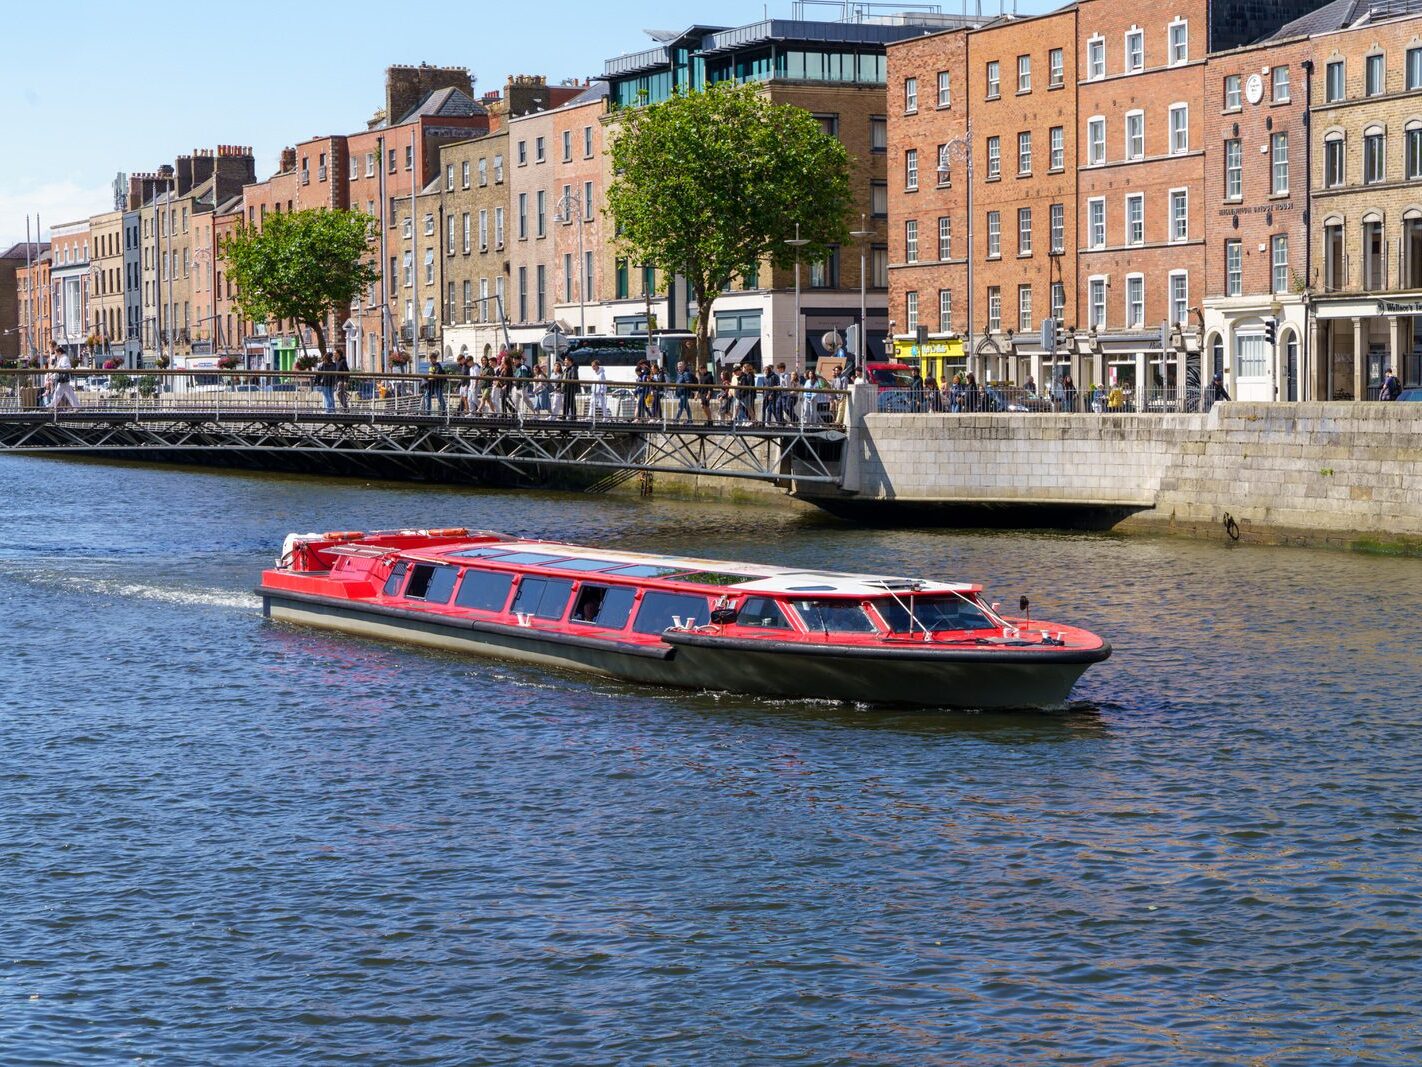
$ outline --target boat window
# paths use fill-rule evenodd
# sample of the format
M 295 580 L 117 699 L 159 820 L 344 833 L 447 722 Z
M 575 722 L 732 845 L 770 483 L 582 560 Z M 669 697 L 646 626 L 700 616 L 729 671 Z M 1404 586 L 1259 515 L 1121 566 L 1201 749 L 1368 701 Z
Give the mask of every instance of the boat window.
M 545 553 L 527 552 L 515 552 L 499 557 L 499 563 L 510 563 L 524 565 L 542 565 L 554 560 L 559 560 L 565 557 Z
M 633 628 L 635 632 L 646 634 L 657 634 L 674 625 L 674 617 L 679 617 L 684 624 L 692 625 L 709 621 L 709 612 L 706 598 L 702 596 L 666 593 L 653 591 L 645 594 L 639 608 Z
M 789 625 L 781 609 L 773 599 L 761 597 L 747 598 L 740 608 L 735 622 L 741 626 L 767 628 L 788 629 Z
M 443 604 L 449 602 L 459 570 L 454 567 L 429 564 L 418 564 L 412 569 L 410 579 L 405 591 L 406 598 L 422 599 L 427 602 Z
M 511 610 L 516 613 L 525 613 L 544 618 L 561 619 L 571 593 L 572 581 L 549 578 L 524 576 L 520 580 Z
M 635 600 L 635 590 L 630 587 L 614 587 L 584 584 L 580 589 L 570 616 L 570 621 L 620 630 L 625 627 Z
M 981 607 L 958 597 L 915 597 L 911 599 L 901 596 L 898 603 L 891 600 L 875 600 L 874 604 L 884 618 L 891 632 L 902 633 L 927 629 L 931 631 L 950 630 L 982 630 L 997 629 L 996 625 Z M 909 614 L 909 604 L 912 604 L 913 620 Z
M 486 558 L 505 555 L 510 551 L 508 547 L 500 545 L 475 548 L 449 553 L 450 557 L 465 558 Z
M 406 561 L 400 561 L 395 565 L 385 583 L 383 591 L 386 596 L 398 596 L 407 567 Z
M 455 599 L 456 606 L 497 613 L 505 608 L 513 578 L 511 573 L 471 570 L 466 570 Z
M 618 562 L 607 560 L 577 558 L 579 559 L 565 559 L 547 564 L 550 568 L 573 571 L 599 571 L 618 566 Z
M 681 572 L 686 568 L 655 565 L 642 564 L 620 567 L 607 573 L 619 575 L 619 576 L 640 577 L 662 577 Z
M 752 576 L 732 574 L 717 572 L 696 572 L 679 575 L 676 580 L 680 582 L 725 586 L 736 585 L 753 580 Z
M 860 603 L 844 600 L 797 600 L 792 603 L 810 631 L 849 633 L 875 633 L 875 628 Z

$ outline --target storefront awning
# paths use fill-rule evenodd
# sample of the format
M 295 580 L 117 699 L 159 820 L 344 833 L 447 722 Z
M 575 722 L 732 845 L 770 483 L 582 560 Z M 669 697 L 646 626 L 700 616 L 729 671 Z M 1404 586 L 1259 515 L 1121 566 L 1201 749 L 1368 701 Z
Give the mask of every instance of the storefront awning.
M 732 338 L 716 338 L 713 342 L 713 349 L 718 363 L 738 364 L 750 359 L 760 343 L 759 337 L 734 337 Z

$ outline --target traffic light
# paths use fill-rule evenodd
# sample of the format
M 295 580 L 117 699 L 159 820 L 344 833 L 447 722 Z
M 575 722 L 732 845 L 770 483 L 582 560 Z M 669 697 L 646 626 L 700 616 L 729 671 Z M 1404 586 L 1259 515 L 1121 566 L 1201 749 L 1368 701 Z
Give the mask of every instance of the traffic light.
M 853 355 L 862 357 L 864 353 L 861 348 L 860 335 L 861 329 L 860 324 L 856 323 L 848 326 L 845 331 L 845 348 Z
M 1040 345 L 1044 352 L 1055 352 L 1059 344 L 1058 321 L 1051 316 L 1042 320 L 1041 325 Z
M 1277 319 L 1271 317 L 1264 319 L 1265 337 L 1270 346 L 1275 346 L 1277 343 Z

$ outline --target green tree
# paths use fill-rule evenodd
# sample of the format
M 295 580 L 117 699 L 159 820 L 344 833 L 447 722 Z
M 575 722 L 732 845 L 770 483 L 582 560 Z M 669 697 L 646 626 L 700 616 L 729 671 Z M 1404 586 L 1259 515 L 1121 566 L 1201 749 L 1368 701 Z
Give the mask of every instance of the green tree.
M 848 156 L 841 142 L 825 133 L 811 113 L 797 107 L 771 103 L 755 85 L 737 86 L 724 82 L 650 106 L 623 110 L 610 150 L 615 177 L 608 190 L 608 210 L 617 223 L 619 248 L 631 261 L 687 277 L 697 308 L 698 362 L 706 363 L 712 304 L 732 278 L 750 276 L 765 260 L 780 268 L 794 265 L 797 248 L 785 243 L 798 226 L 808 244 L 798 250 L 807 263 L 828 254 L 831 245 L 845 241 L 851 201 Z
M 260 322 L 289 319 L 315 332 L 319 351 L 327 351 L 326 324 L 329 315 L 339 315 L 380 276 L 369 259 L 370 217 L 362 212 L 322 208 L 266 216 L 260 228 L 243 224 L 223 242 L 222 252 L 227 261 L 229 278 L 237 289 L 236 304 L 244 317 Z

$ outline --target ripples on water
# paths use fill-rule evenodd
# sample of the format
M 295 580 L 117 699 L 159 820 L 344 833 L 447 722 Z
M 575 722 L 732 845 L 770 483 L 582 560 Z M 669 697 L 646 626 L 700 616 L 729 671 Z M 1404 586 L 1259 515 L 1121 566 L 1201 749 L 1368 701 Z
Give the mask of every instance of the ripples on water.
M 860 531 L 775 510 L 490 493 L 0 458 L 0 604 L 9 634 L 0 754 L 0 1058 L 7 1062 L 297 1062 L 949 1064 L 1091 1063 L 1400 1064 L 1422 1062 L 1422 917 L 1419 913 L 1418 561 L 1101 536 Z M 995 595 L 1108 634 L 1117 655 L 1088 673 L 1065 715 L 916 714 L 650 690 L 263 624 L 250 587 L 289 529 L 472 526 L 706 555 L 990 579 Z

